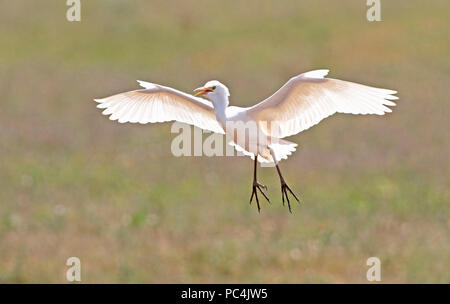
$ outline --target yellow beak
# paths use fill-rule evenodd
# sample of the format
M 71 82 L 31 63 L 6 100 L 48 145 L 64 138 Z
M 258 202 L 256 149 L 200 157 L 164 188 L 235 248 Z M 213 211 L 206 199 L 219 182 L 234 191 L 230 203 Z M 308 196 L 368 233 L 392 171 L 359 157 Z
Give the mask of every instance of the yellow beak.
M 213 91 L 211 87 L 200 87 L 196 89 L 195 88 L 194 92 L 198 92 L 194 94 L 194 96 L 205 95 L 208 93 Z

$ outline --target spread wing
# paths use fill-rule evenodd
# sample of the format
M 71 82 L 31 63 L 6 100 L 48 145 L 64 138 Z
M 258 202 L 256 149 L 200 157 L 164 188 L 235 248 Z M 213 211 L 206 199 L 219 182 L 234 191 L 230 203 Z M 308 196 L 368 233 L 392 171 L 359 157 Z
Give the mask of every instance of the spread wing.
M 138 81 L 144 89 L 121 93 L 101 99 L 95 99 L 98 104 L 98 108 L 105 109 L 102 113 L 105 115 L 111 115 L 108 119 L 116 120 L 120 123 L 128 122 L 145 124 L 148 123 L 172 121 L 174 120 L 196 126 L 200 128 L 218 133 L 225 133 L 216 119 L 212 104 L 208 101 L 165 86 L 150 83 L 141 81 Z
M 265 100 L 247 110 L 247 115 L 253 120 L 260 122 L 266 122 L 272 125 L 272 133 L 266 128 L 267 134 L 281 138 L 296 134 L 318 123 L 323 119 L 335 113 L 366 114 L 374 114 L 381 115 L 392 110 L 386 106 L 395 106 L 394 100 L 399 98 L 393 95 L 397 91 L 377 88 L 341 80 L 324 78 L 328 74 L 328 70 L 316 70 L 293 77 L 275 93 Z M 277 122 L 278 130 L 273 132 L 273 122 Z

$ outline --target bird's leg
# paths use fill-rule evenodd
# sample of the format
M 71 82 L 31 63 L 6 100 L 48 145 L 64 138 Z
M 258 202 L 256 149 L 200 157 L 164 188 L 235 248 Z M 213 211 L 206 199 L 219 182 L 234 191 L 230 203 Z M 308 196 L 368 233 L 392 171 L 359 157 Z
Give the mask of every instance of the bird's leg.
M 262 188 L 267 191 L 267 186 L 264 185 L 259 183 L 257 180 L 257 159 L 258 155 L 256 154 L 255 153 L 254 168 L 254 176 L 252 188 L 252 192 L 250 200 L 250 205 L 254 196 L 257 202 L 258 212 L 260 212 L 260 206 L 257 192 L 257 188 L 264 197 L 270 204 L 270 201 L 266 194 L 265 194 L 261 188 Z
M 297 201 L 298 202 L 300 202 L 296 195 L 294 194 L 290 188 L 286 183 L 283 177 L 279 167 L 277 163 L 276 166 L 276 168 L 279 176 L 280 178 L 281 185 L 282 199 L 283 207 L 285 203 L 285 197 L 286 199 L 288 204 L 289 210 L 292 213 L 290 202 L 288 195 L 288 191 L 292 194 Z

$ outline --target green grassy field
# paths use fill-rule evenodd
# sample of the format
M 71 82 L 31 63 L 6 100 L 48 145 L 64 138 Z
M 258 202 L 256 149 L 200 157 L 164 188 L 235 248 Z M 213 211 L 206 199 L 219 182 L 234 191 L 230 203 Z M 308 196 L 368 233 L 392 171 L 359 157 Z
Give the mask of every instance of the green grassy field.
M 446 1 L 382 1 L 382 22 L 366 22 L 366 1 L 211 1 L 82 1 L 82 22 L 67 23 L 65 1 L 20 1 L 0 1 L 0 282 L 65 282 L 66 258 L 77 255 L 82 261 L 82 282 L 271 283 L 365 283 L 368 257 L 375 256 L 381 258 L 383 283 L 450 283 L 450 138 L 449 131 L 450 31 L 450 3 Z M 220 80 L 230 88 L 232 105 L 249 106 L 270 95 L 293 75 L 318 68 L 330 68 L 330 76 L 399 91 L 400 100 L 393 113 L 383 117 L 337 115 L 290 139 L 300 144 L 296 153 L 280 165 L 288 182 L 304 201 L 290 213 L 282 205 L 278 178 L 273 167 L 260 170 L 260 181 L 268 185 L 272 205 L 263 204 L 261 214 L 248 201 L 251 191 L 252 160 L 241 157 L 173 157 L 170 151 L 171 139 L 170 124 L 120 125 L 102 116 L 92 99 L 138 88 L 136 78 L 167 85 L 189 92 L 212 78 Z

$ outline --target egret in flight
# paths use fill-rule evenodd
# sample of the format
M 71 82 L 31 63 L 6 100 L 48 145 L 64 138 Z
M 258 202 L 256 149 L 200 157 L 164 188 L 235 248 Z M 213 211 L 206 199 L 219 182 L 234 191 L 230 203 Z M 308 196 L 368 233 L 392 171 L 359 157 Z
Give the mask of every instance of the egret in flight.
M 267 187 L 257 181 L 257 162 L 275 163 L 280 180 L 283 206 L 286 200 L 291 213 L 291 206 L 289 198 L 290 194 L 299 202 L 298 198 L 287 184 L 279 167 L 279 160 L 285 159 L 295 151 L 297 144 L 283 139 L 303 131 L 318 123 L 323 119 L 335 113 L 362 114 L 372 114 L 383 115 L 392 110 L 386 106 L 395 106 L 396 91 L 377 88 L 337 79 L 327 78 L 328 70 L 315 70 L 293 77 L 271 96 L 252 107 L 229 106 L 229 90 L 225 85 L 215 80 L 209 81 L 203 86 L 194 90 L 195 94 L 191 95 L 169 87 L 138 80 L 143 89 L 121 93 L 101 99 L 94 99 L 99 103 L 97 107 L 104 109 L 103 114 L 110 115 L 109 119 L 123 123 L 127 122 L 144 124 L 158 122 L 177 121 L 193 125 L 203 129 L 227 135 L 235 149 L 254 159 L 254 172 L 250 204 L 255 196 L 258 209 L 260 211 L 258 190 L 269 203 L 271 203 L 266 193 Z M 249 128 L 244 131 L 245 136 L 236 136 L 244 128 Z M 201 98 L 196 96 L 202 96 L 208 99 Z

